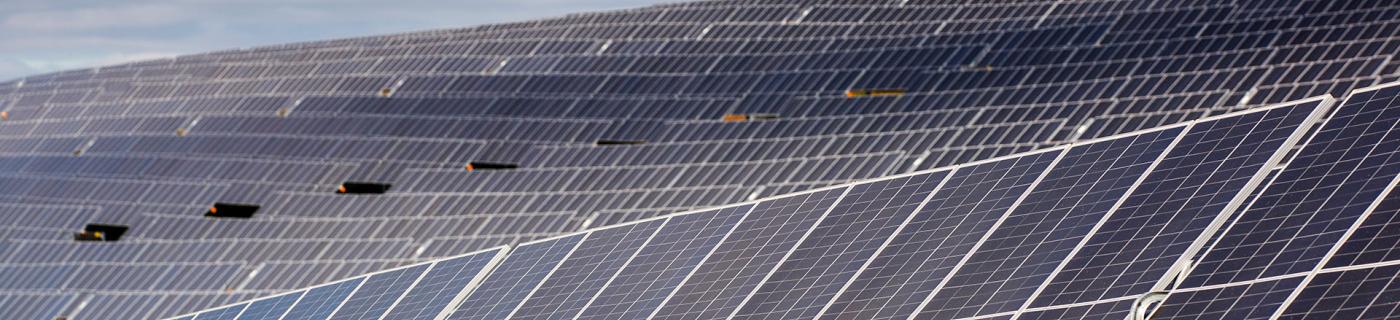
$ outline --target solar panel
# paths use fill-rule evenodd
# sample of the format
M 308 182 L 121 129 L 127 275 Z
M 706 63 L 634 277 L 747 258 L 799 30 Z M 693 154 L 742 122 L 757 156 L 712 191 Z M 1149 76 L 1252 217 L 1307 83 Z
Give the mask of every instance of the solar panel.
M 516 319 L 546 319 L 573 318 L 595 296 L 659 229 L 665 219 L 651 219 L 591 231 L 570 255 L 549 277 L 545 282 L 541 283 L 509 318 Z
M 393 307 L 383 318 L 389 319 L 436 319 L 451 312 L 447 306 L 457 306 L 494 265 L 505 256 L 506 248 L 498 248 L 433 262 L 432 266 L 414 286 Z
M 1191 124 L 1184 136 L 1153 169 L 1133 192 L 1046 285 L 1029 308 L 1073 304 L 1142 294 L 1161 288 L 1162 279 L 1171 279 L 1168 270 L 1180 265 L 1183 256 L 1190 257 L 1189 250 L 1207 230 L 1224 223 L 1222 212 L 1232 212 L 1251 194 L 1253 189 L 1306 133 L 1311 125 L 1323 115 L 1331 101 L 1323 98 L 1304 101 Z
M 589 304 L 579 315 L 578 319 L 608 319 L 641 318 L 654 313 L 665 298 L 671 294 L 701 262 L 707 256 L 717 247 L 754 206 L 746 204 L 724 208 L 683 214 L 670 217 L 658 232 L 618 274 Z
M 928 198 L 947 176 L 948 172 L 940 171 L 854 185 L 847 193 L 783 263 L 777 267 L 737 313 L 736 318 L 746 319 L 759 318 L 783 319 L 812 318 L 820 315 L 822 310 L 842 288 L 866 263 Z
M 1394 189 L 1397 182 L 1392 184 L 1391 189 L 1375 208 L 1327 261 L 1326 268 L 1340 268 L 1348 266 L 1374 264 L 1400 260 L 1400 234 L 1400 193 Z
M 1268 319 L 1276 309 L 1302 281 L 1302 276 L 1274 280 L 1254 281 L 1224 286 L 1212 286 L 1173 292 L 1150 318 L 1155 319 Z
M 298 291 L 290 293 L 268 297 L 250 302 L 245 310 L 238 316 L 237 320 L 272 320 L 281 319 L 303 295 L 307 291 Z
M 1280 317 L 1290 319 L 1392 319 L 1400 315 L 1400 265 L 1387 265 L 1387 266 L 1322 273 L 1311 279 L 1298 296 L 1291 301 Z
M 1246 209 L 1192 271 L 1183 286 L 1192 287 L 1252 280 L 1313 271 L 1345 233 L 1380 195 L 1400 172 L 1400 158 L 1393 146 L 1400 142 L 1400 132 L 1394 132 L 1395 123 L 1400 122 L 1400 107 L 1391 103 L 1400 93 L 1400 87 L 1391 86 L 1353 93 L 1324 124 L 1257 200 Z
M 721 244 L 706 259 L 652 317 L 663 319 L 684 319 L 724 317 L 733 313 L 748 295 L 754 290 L 773 267 L 781 263 L 844 194 L 848 188 L 835 188 L 815 191 L 759 202 L 749 214 Z
M 192 319 L 199 320 L 233 320 L 249 305 L 245 303 L 246 304 L 239 304 L 203 312 L 201 312 Z
M 1274 105 L 1398 80 L 1395 51 L 1400 45 L 1400 3 L 1365 1 L 1019 1 L 988 3 L 934 1 L 717 0 L 689 2 L 478 27 L 246 48 L 37 75 L 0 83 L 0 319 L 75 319 L 216 318 L 245 303 L 239 318 L 607 318 L 825 318 L 829 319 L 960 318 L 1120 318 L 1164 300 L 1170 317 L 1383 317 L 1390 290 L 1383 274 L 1397 261 L 1394 192 L 1396 179 L 1394 85 L 1359 90 L 1301 150 L 1290 145 L 1311 136 L 1319 99 Z M 1170 150 L 1093 149 L 1148 128 L 1183 131 Z M 229 203 L 260 210 L 244 219 L 203 217 L 211 204 L 223 214 Z M 348 277 L 416 264 L 422 275 Z M 875 185 L 941 174 L 940 181 L 906 182 L 913 195 Z M 335 189 L 349 181 L 394 187 L 383 193 Z M 504 246 L 515 252 L 451 260 L 442 259 Z M 290 296 L 233 302 L 287 290 Z M 340 278 L 341 286 L 303 288 Z M 859 200 L 866 196 L 892 200 L 885 205 Z
M 911 220 L 834 301 L 821 318 L 858 318 L 885 319 L 906 318 L 917 311 L 920 304 L 974 245 L 1026 191 L 1062 153 L 1058 148 L 1052 152 L 1038 152 L 1022 156 L 959 167 L 952 173 L 947 182 Z
M 1048 173 L 1030 192 L 964 260 L 924 303 L 920 317 L 953 318 L 989 315 L 1018 310 L 1053 270 L 1122 198 L 1179 137 L 1184 130 L 1180 126 L 1080 145 L 1069 149 Z
M 566 236 L 542 240 L 523 244 L 511 252 L 487 277 L 478 287 L 469 294 L 449 317 L 449 319 L 504 319 L 518 307 L 536 287 L 548 277 L 584 238 L 584 234 L 574 234 Z
M 329 319 L 331 316 L 360 285 L 366 278 L 358 277 L 316 287 L 309 289 L 281 319 L 286 320 L 310 320 Z
M 1093 320 L 1120 320 L 1129 318 L 1134 302 L 1132 299 L 1121 299 L 1116 301 L 1074 306 L 1065 308 L 1030 311 L 1024 312 L 1015 319 L 1036 320 L 1070 319 Z
M 336 320 L 373 319 L 379 319 L 410 288 L 417 282 L 428 268 L 429 264 L 417 264 L 370 275 L 340 307 L 330 319 Z

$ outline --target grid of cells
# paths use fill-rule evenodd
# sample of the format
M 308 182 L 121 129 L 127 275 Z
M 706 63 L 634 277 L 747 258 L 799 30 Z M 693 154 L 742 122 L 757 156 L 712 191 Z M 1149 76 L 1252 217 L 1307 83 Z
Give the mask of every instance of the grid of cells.
M 1400 46 L 1400 3 L 1389 1 L 1261 1 L 1036 0 L 1011 2 L 941 1 L 720 0 L 687 2 L 476 27 L 245 48 L 0 80 L 0 318 L 139 319 L 198 315 L 210 308 L 502 246 L 518 250 L 535 241 L 684 212 L 1014 155 L 1327 94 L 1339 97 L 1363 87 L 1400 80 L 1395 53 Z M 1192 256 L 1186 289 L 1300 275 L 1317 269 L 1391 262 L 1386 204 L 1358 222 L 1394 173 L 1386 154 L 1393 138 L 1357 125 L 1321 135 L 1274 179 L 1246 211 L 1212 214 L 1206 205 L 1196 221 L 1235 216 L 1206 241 L 1206 256 Z M 920 305 L 932 288 L 881 289 L 900 282 L 865 274 L 886 271 L 940 284 L 976 243 L 945 235 L 950 248 L 884 249 L 843 287 L 864 292 L 815 308 L 830 293 L 812 289 L 773 308 L 827 309 L 826 316 L 903 317 L 906 299 Z M 1043 264 L 1076 275 L 1038 288 L 1063 294 L 1029 303 L 991 302 L 1050 312 L 1068 301 L 1107 303 L 1140 292 L 1170 258 L 1133 264 L 1121 275 L 1091 275 L 1077 262 Z M 643 297 L 600 292 L 579 305 L 625 306 L 628 317 L 687 302 L 689 274 L 705 272 L 687 263 L 666 266 L 661 278 L 606 279 L 604 283 L 647 284 Z M 1182 232 L 1148 232 L 1150 256 L 1169 258 L 1196 228 L 1194 222 Z M 703 301 L 759 312 L 764 282 Z M 251 219 L 205 217 L 215 203 L 259 206 Z M 888 250 L 927 262 L 915 252 L 936 252 L 950 258 L 915 268 L 881 258 Z M 705 260 L 702 247 L 730 235 L 701 234 L 676 257 Z M 433 305 L 473 307 L 470 284 L 454 294 L 434 295 Z M 1360 91 L 1361 109 L 1382 110 L 1382 89 Z M 1345 115 L 1343 122 L 1394 122 L 1386 112 Z M 130 227 L 123 233 L 86 234 L 88 242 L 73 239 L 96 225 Z M 556 264 L 520 284 L 524 300 Z M 309 293 L 308 306 L 286 314 L 301 318 L 323 310 Z M 1075 252 L 1103 253 L 1104 244 L 1089 236 Z M 945 213 L 980 223 L 1001 212 Z M 339 189 L 366 183 L 383 187 L 382 194 Z M 1088 290 L 1055 287 L 1096 278 Z M 768 269 L 751 272 L 761 279 L 787 279 Z M 1345 161 L 1368 147 L 1375 151 L 1357 164 Z M 995 231 L 976 223 L 958 234 Z M 915 243 L 896 235 L 888 248 Z M 499 308 L 512 313 L 521 301 L 510 300 Z M 987 207 L 1005 195 L 989 195 Z
M 961 259 L 995 223 L 1031 186 L 1062 152 L 1043 152 L 1019 157 L 959 168 L 950 176 L 945 186 L 933 194 L 929 201 L 872 261 L 870 265 L 838 296 L 822 318 L 861 318 L 886 319 L 905 318 L 916 311 L 921 302 L 931 293 Z
M 1302 277 L 1291 277 L 1283 279 L 1241 284 L 1231 286 L 1194 291 L 1173 293 L 1163 302 L 1161 307 L 1152 315 L 1151 319 L 1269 319 L 1290 294 L 1302 281 Z
M 343 304 L 330 319 L 344 320 L 363 319 L 377 319 L 382 318 L 384 314 L 421 277 L 428 267 L 422 264 L 370 275 Z
M 489 270 L 490 265 L 504 250 L 498 249 L 435 262 L 422 277 L 384 317 L 388 319 L 436 319 L 462 293 Z
M 296 320 L 327 319 L 334 313 L 365 279 L 361 277 L 325 285 L 309 289 L 281 319 Z
M 761 318 L 776 319 L 811 318 L 820 314 L 823 308 L 860 269 L 928 198 L 947 176 L 947 172 L 940 171 L 912 176 L 873 182 L 854 186 L 814 229 L 811 236 L 805 239 L 786 260 L 782 263 L 739 311 L 736 318 L 751 319 Z
M 1127 192 L 1131 191 L 1139 179 L 1183 132 L 1183 128 L 1175 127 L 1127 137 L 1078 146 L 1068 150 L 1065 155 L 985 239 L 982 243 L 924 304 L 919 316 L 934 318 L 953 318 L 989 315 L 1017 310 L 1049 276 L 1051 272 Z
M 524 245 L 512 251 L 500 265 L 491 271 L 490 275 L 450 315 L 449 319 L 503 319 L 516 309 L 519 304 L 568 256 L 586 235 L 578 234 Z
M 510 318 L 517 319 L 546 319 L 573 318 L 592 299 L 641 248 L 645 243 L 653 237 L 665 221 L 660 218 L 641 222 L 592 231 L 562 263 L 550 274 L 548 279 L 537 287 Z
M 846 188 L 837 188 L 768 200 L 756 204 L 750 213 L 689 277 L 653 316 L 664 319 L 678 319 L 726 317 L 738 309 L 745 298 L 757 288 L 772 269 L 780 263 L 811 230 L 846 192 Z
M 1327 267 L 1339 267 L 1353 265 L 1359 265 L 1400 260 L 1400 193 L 1392 189 L 1356 230 L 1328 260 Z
M 1311 280 L 1290 303 L 1281 316 L 1282 319 L 1390 319 L 1400 315 L 1400 266 L 1391 265 L 1363 269 L 1321 273 Z
M 744 205 L 720 209 L 679 215 L 669 218 L 657 234 L 598 295 L 580 315 L 579 319 L 606 319 L 641 318 L 650 315 L 681 283 L 745 216 L 753 206 Z
M 1342 236 L 1400 174 L 1400 153 L 1394 146 L 1400 145 L 1400 133 L 1393 130 L 1400 121 L 1400 104 L 1394 103 L 1400 87 L 1386 88 L 1355 93 L 1345 102 L 1260 196 L 1239 218 L 1202 259 L 1186 282 L 1187 286 L 1221 284 L 1310 271 L 1317 267 Z
M 1037 296 L 1034 307 L 1079 303 L 1146 293 L 1175 266 L 1188 249 L 1231 203 L 1240 204 L 1252 189 L 1248 184 L 1261 181 L 1268 170 L 1261 170 L 1276 164 L 1291 139 L 1297 139 L 1311 123 L 1315 114 L 1325 111 L 1324 101 L 1313 101 L 1240 116 L 1196 123 L 1103 225 Z
M 267 298 L 249 303 L 246 309 L 238 316 L 237 320 L 273 320 L 280 319 L 302 296 L 306 292 L 302 291 L 295 292 Z

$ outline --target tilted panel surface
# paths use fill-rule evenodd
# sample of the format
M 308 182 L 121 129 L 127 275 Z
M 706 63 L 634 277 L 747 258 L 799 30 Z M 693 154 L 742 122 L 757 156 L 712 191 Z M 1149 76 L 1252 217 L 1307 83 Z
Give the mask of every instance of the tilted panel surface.
M 992 230 L 985 240 L 925 303 L 920 317 L 952 318 L 988 315 L 1017 310 L 1050 275 L 1053 270 L 1111 209 L 1135 184 L 1184 131 L 1180 126 L 1072 147 L 1065 155 L 1032 190 L 1030 194 L 1013 209 L 996 229 Z
M 1325 101 L 1318 100 L 1309 102 L 1219 119 L 1195 123 L 1178 143 L 1148 175 L 1141 184 L 1038 295 L 1032 307 L 1080 303 L 1147 293 L 1159 282 L 1206 230 L 1227 213 L 1227 206 L 1240 204 L 1253 188 L 1249 184 L 1263 179 L 1268 167 L 1276 163 L 1291 146 L 1290 141 L 1300 137 L 1316 115 L 1325 110 Z
M 844 194 L 847 188 L 838 188 L 799 194 L 760 202 L 718 247 L 672 295 L 654 316 L 663 319 L 719 318 L 729 316 L 761 282 L 765 276 L 785 258 Z
M 580 315 L 579 319 L 608 319 L 641 318 L 651 314 L 725 237 L 753 207 L 752 205 L 737 206 L 672 216 L 653 239 L 647 243 L 609 285 L 603 289 Z
M 761 318 L 772 319 L 812 318 L 818 316 L 824 307 L 906 221 L 944 180 L 948 174 L 945 170 L 854 185 L 842 199 L 812 232 L 772 274 L 739 311 L 736 318 L 749 319 Z
M 951 174 L 944 186 L 932 195 L 929 201 L 853 281 L 851 285 L 838 296 L 822 318 L 827 319 L 847 318 L 903 319 L 916 312 L 918 307 L 952 269 L 1033 184 L 1064 151 L 1056 150 L 1052 152 L 1042 152 L 959 168 Z

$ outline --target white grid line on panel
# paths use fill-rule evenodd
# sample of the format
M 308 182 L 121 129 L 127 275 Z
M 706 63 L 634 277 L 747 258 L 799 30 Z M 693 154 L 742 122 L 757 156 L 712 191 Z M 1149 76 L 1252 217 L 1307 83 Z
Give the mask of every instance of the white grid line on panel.
M 1038 286 L 1017 311 L 1013 311 L 1011 320 L 1015 320 L 1028 309 L 1041 292 L 1053 282 L 1055 275 L 1062 271 L 1079 251 L 1092 239 L 1095 234 L 1136 190 L 1150 175 L 1152 171 L 1156 168 L 1189 132 L 1197 123 L 1190 123 L 1185 127 L 1139 176 L 1118 198 L 1112 206 L 1103 215 L 1096 224 L 1091 227 L 1087 233 L 1054 269 L 1050 272 L 1048 277 Z
M 937 294 L 973 255 L 991 236 L 993 230 L 995 230 L 1009 217 L 1016 207 L 1033 192 L 1035 188 L 1056 166 L 1065 156 L 1069 152 L 1069 147 L 1063 147 L 1053 161 L 1038 176 L 1012 204 L 976 243 L 968 250 L 967 254 L 962 257 L 956 265 L 947 272 L 947 274 L 919 305 L 909 317 L 908 320 L 915 320 L 920 312 L 930 303 Z
M 783 257 L 775 262 L 776 263 L 757 284 L 733 310 L 727 317 L 731 319 L 735 317 L 749 301 L 776 272 L 779 268 L 821 224 L 825 219 L 840 203 L 851 190 L 854 186 L 845 186 L 843 191 L 822 214 L 793 245 Z

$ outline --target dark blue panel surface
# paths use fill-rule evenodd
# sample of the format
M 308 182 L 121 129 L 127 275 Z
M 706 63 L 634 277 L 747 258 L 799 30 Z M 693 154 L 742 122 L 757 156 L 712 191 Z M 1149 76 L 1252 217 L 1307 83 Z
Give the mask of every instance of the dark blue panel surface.
M 238 316 L 237 320 L 276 320 L 282 317 L 301 297 L 307 291 L 299 291 L 291 293 L 285 294 L 251 302 L 241 315 Z
M 1328 261 L 1327 268 L 1400 260 L 1400 191 L 1392 189 L 1379 204 L 1376 208 Z
M 1130 189 L 1149 167 L 1183 131 L 1180 126 L 1168 129 L 1122 137 L 1073 147 L 1031 192 L 986 239 L 983 243 L 930 299 L 920 313 L 921 317 L 945 319 L 994 314 L 1018 310 L 1089 232 Z
M 490 263 L 504 252 L 503 248 L 496 249 L 444 260 L 436 262 L 417 284 L 385 315 L 385 319 L 410 319 L 423 320 L 434 319 L 440 314 L 460 295 L 465 294 L 468 285 L 479 278 L 484 277 Z
M 1400 119 L 1400 104 L 1393 101 L 1400 93 L 1400 87 L 1389 87 L 1379 90 L 1356 93 L 1345 102 L 1260 196 L 1224 234 L 1193 270 L 1183 285 L 1190 287 L 1244 281 L 1313 270 L 1365 210 L 1372 204 L 1400 172 L 1400 131 L 1393 130 Z
M 575 234 L 567 236 L 523 245 L 513 250 L 499 266 L 492 270 L 483 283 L 470 293 L 467 299 L 463 301 L 448 319 L 506 319 L 526 297 L 532 291 L 543 281 L 548 274 L 558 266 L 583 238 L 585 234 Z
M 1059 309 L 1036 311 L 1029 311 L 1020 315 L 1017 319 L 1028 320 L 1045 320 L 1068 319 L 1093 320 L 1119 320 L 1128 319 L 1134 303 L 1132 299 L 1118 301 L 1092 304 Z
M 554 319 L 573 318 L 616 274 L 628 261 L 656 232 L 665 221 L 664 219 L 653 219 L 640 222 L 591 231 L 570 256 L 536 289 L 511 318 L 516 319 Z
M 309 289 L 293 307 L 282 319 L 287 320 L 317 320 L 328 319 L 331 315 L 366 278 L 360 277 L 321 286 Z
M 1151 318 L 1164 320 L 1185 319 L 1268 319 L 1290 294 L 1302 282 L 1302 276 L 1290 278 L 1195 291 L 1177 292 L 1170 294 L 1159 309 Z
M 240 304 L 202 312 L 197 315 L 193 320 L 234 320 L 244 308 L 248 306 L 245 302 L 244 304 Z
M 1153 170 L 1142 183 L 1039 294 L 1032 307 L 1041 307 L 1094 301 L 1146 293 L 1158 282 L 1208 226 L 1220 216 L 1228 203 L 1241 203 L 1250 194 L 1242 192 L 1251 179 L 1262 179 L 1267 164 L 1321 105 L 1318 101 L 1197 123 Z
M 656 318 L 671 319 L 721 318 L 729 316 L 760 283 L 814 226 L 845 192 L 846 187 L 812 192 L 764 201 L 757 204 L 750 214 L 686 281 L 657 313 Z
M 855 185 L 817 226 L 810 237 L 804 240 L 740 310 L 736 319 L 808 319 L 816 317 L 828 303 L 924 202 L 948 175 L 945 170 L 906 177 L 876 181 Z
M 363 320 L 380 319 L 388 310 L 423 274 L 428 268 L 430 264 L 419 264 L 403 268 L 371 275 L 341 307 L 330 319 L 335 320 Z
M 600 320 L 605 319 L 639 319 L 651 315 L 660 305 L 680 284 L 738 223 L 753 206 L 744 205 L 721 209 L 685 214 L 671 217 L 656 235 L 580 315 L 580 319 Z
M 822 319 L 907 319 L 961 259 L 1047 168 L 1061 153 L 1061 151 L 1039 153 L 960 168 L 949 177 L 948 181 L 895 237 L 887 246 L 835 301 L 830 309 L 823 315 Z
M 1322 273 L 1313 278 L 1289 304 L 1280 319 L 1394 319 L 1400 316 L 1400 264 L 1380 267 L 1336 272 Z

